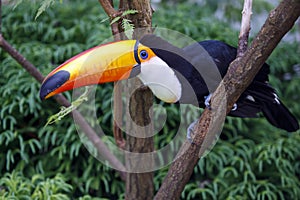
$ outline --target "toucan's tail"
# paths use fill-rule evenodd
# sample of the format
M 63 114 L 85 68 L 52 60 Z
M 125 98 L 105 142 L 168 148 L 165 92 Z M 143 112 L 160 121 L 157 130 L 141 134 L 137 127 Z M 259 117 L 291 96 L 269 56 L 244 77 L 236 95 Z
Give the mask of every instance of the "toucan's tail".
M 289 132 L 293 132 L 298 130 L 299 129 L 299 125 L 297 120 L 293 115 L 287 108 L 280 100 L 276 94 L 274 89 L 271 86 L 266 83 L 258 82 L 259 81 L 254 81 L 247 89 L 247 90 L 258 104 L 262 112 L 266 118 L 270 123 L 276 127 L 283 129 Z
M 296 119 L 285 106 L 280 100 L 277 101 L 281 103 L 280 104 L 274 103 L 269 103 L 263 102 L 262 109 L 262 111 L 267 120 L 273 125 L 277 127 L 285 130 L 289 132 L 293 132 L 298 130 L 299 129 L 299 125 L 297 120 Z

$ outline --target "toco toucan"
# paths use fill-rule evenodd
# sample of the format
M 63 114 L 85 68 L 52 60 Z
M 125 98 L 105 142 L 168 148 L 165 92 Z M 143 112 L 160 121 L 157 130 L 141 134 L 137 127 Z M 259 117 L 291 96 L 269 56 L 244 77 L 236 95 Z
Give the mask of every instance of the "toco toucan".
M 127 79 L 133 77 L 137 77 L 146 85 L 150 88 L 155 96 L 161 100 L 170 103 L 180 102 L 181 103 L 194 104 L 200 107 L 208 106 L 208 100 L 210 95 L 220 82 L 222 77 L 224 77 L 231 62 L 235 59 L 237 51 L 234 47 L 220 41 L 211 40 L 198 42 L 183 48 L 179 48 L 160 38 L 154 35 L 146 35 L 140 40 L 125 40 L 106 44 L 94 47 L 79 54 L 70 59 L 52 71 L 45 79 L 41 87 L 40 94 L 40 99 L 45 99 L 62 92 L 86 85 L 99 84 Z M 257 117 L 258 113 L 262 112 L 269 122 L 276 127 L 292 132 L 299 129 L 298 121 L 295 118 L 279 99 L 275 91 L 268 82 L 269 65 L 265 63 L 255 77 L 253 81 L 242 94 L 229 114 L 229 115 L 239 117 Z M 193 95 L 196 97 L 196 102 L 191 100 Z M 218 73 L 212 72 L 215 66 Z

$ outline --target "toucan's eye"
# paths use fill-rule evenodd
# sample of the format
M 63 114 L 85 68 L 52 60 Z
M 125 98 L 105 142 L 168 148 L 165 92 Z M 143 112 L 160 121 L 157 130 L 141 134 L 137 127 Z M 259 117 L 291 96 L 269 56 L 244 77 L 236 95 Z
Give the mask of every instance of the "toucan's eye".
M 144 60 L 148 58 L 148 54 L 146 50 L 141 50 L 140 53 L 141 60 L 142 59 Z

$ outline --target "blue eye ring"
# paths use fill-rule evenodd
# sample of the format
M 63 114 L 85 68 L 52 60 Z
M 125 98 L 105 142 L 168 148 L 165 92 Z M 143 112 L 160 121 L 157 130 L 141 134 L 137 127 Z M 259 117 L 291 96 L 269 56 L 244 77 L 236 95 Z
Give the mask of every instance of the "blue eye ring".
M 144 60 L 148 58 L 148 52 L 145 50 L 141 50 L 139 54 L 142 60 L 143 59 Z

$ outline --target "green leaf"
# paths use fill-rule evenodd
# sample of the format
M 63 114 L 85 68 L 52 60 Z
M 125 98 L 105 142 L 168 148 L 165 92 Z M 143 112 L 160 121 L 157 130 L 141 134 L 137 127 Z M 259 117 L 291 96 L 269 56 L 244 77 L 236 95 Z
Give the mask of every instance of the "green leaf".
M 14 4 L 13 9 L 15 9 L 24 1 L 22 0 L 17 0 L 19 1 L 14 1 Z
M 132 39 L 134 30 L 134 26 L 131 22 L 131 20 L 125 19 L 123 19 L 122 22 L 122 27 L 124 30 L 124 32 L 126 36 L 128 39 Z
M 71 103 L 71 106 L 67 107 L 61 107 L 61 111 L 49 117 L 49 118 L 45 126 L 45 127 L 49 125 L 59 121 L 67 115 L 71 113 L 74 110 L 80 106 L 83 102 L 88 100 L 88 98 L 87 97 L 90 90 L 88 89 L 91 87 L 85 87 L 85 92 L 77 99 Z
M 110 25 L 114 24 L 115 23 L 121 19 L 121 17 L 117 16 L 119 17 L 115 17 L 111 22 Z
M 138 11 L 133 9 L 128 9 L 130 10 L 127 10 L 122 13 L 122 17 L 126 16 L 127 15 L 134 14 L 138 13 Z
M 103 19 L 99 22 L 102 23 L 103 23 L 109 20 L 109 17 L 107 17 Z
M 47 9 L 55 3 L 55 0 L 44 0 L 41 4 L 40 8 L 39 8 L 37 13 L 35 17 L 35 20 Z

